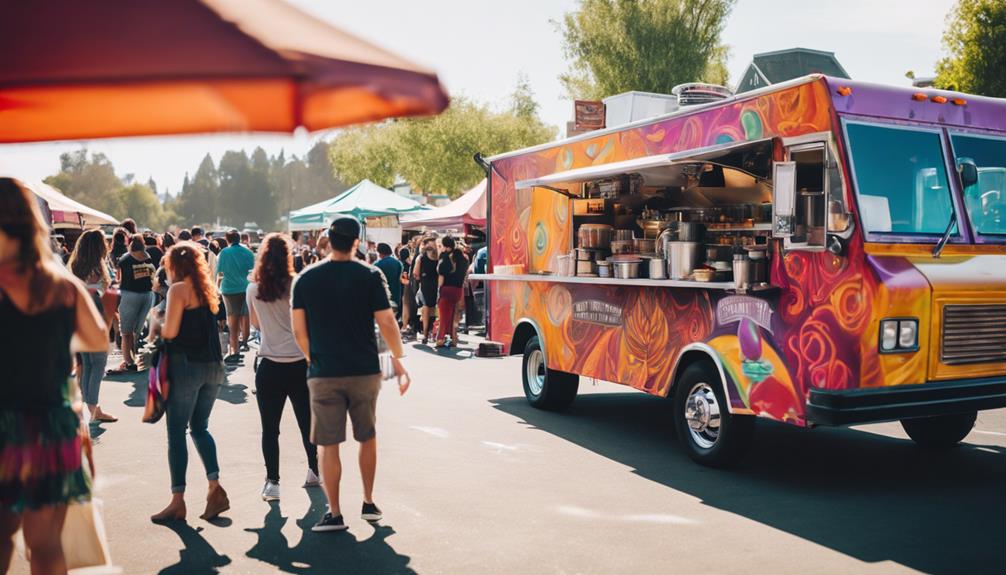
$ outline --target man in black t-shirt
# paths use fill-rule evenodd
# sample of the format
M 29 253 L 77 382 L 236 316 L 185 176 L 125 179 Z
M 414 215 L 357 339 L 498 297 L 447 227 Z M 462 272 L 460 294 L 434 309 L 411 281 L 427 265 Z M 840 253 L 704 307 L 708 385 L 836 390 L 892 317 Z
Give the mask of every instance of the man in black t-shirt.
M 333 221 L 328 231 L 331 253 L 327 258 L 307 268 L 295 280 L 292 290 L 292 327 L 298 345 L 308 359 L 308 384 L 312 411 L 311 442 L 318 446 L 322 479 L 330 510 L 312 530 L 317 531 L 334 531 L 346 529 L 341 512 L 339 498 L 339 480 L 341 473 L 339 446 L 346 438 L 347 413 L 352 423 L 354 437 L 360 444 L 360 468 L 364 486 L 363 519 L 373 521 L 381 519 L 381 510 L 373 503 L 373 489 L 376 466 L 376 401 L 382 377 L 374 326 L 375 320 L 392 354 L 392 362 L 401 395 L 407 391 L 411 380 L 400 360 L 405 356 L 396 318 L 391 310 L 387 283 L 383 274 L 378 268 L 353 258 L 358 246 L 361 226 L 355 218 L 341 215 Z

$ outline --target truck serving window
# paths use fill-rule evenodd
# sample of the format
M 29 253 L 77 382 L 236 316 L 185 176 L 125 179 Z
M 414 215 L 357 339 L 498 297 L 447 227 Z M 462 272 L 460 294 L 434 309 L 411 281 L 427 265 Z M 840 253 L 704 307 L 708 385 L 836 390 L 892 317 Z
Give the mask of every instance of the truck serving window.
M 862 222 L 867 233 L 917 234 L 942 235 L 949 224 L 953 208 L 944 161 L 940 135 L 936 132 L 849 122 L 845 125 Z
M 966 209 L 973 227 L 979 235 L 1006 235 L 1006 139 L 973 135 L 954 134 L 951 138 L 955 156 L 958 161 L 969 159 L 978 166 L 978 182 L 964 190 Z

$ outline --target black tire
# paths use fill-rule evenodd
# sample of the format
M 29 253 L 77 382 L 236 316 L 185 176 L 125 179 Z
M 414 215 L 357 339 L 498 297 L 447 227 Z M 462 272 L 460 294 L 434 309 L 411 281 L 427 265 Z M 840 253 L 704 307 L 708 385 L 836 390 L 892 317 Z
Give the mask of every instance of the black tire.
M 541 346 L 539 337 L 537 335 L 530 338 L 525 347 L 522 368 L 523 387 L 525 395 L 529 403 L 536 408 L 556 411 L 566 409 L 575 398 L 578 390 L 579 376 L 575 374 L 545 368 L 544 351 Z M 535 375 L 530 374 L 528 370 L 535 370 Z M 537 381 L 532 381 L 532 377 L 538 377 Z
M 900 420 L 902 426 L 911 439 L 921 447 L 932 450 L 944 450 L 957 446 L 971 431 L 975 423 L 977 415 L 976 411 L 966 413 Z
M 722 468 L 734 466 L 743 456 L 751 443 L 755 418 L 751 416 L 730 414 L 719 372 L 711 362 L 699 362 L 688 365 L 675 382 L 674 393 L 674 423 L 678 438 L 689 457 L 702 465 Z M 706 418 L 704 427 L 692 431 L 687 412 L 691 412 L 697 425 L 702 425 L 703 414 L 711 414 L 710 407 L 719 412 L 718 425 L 715 417 Z M 694 393 L 698 403 L 692 407 L 688 406 L 689 398 Z M 716 405 L 711 404 L 710 399 L 715 399 Z

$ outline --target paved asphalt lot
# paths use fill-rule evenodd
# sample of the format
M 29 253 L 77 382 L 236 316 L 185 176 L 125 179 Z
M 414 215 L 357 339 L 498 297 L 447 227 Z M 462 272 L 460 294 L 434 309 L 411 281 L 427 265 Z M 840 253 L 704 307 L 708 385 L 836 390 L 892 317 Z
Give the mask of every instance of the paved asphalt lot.
M 534 411 L 524 402 L 520 382 L 520 358 L 472 359 L 469 351 L 438 354 L 414 344 L 406 361 L 414 376 L 414 387 L 402 398 L 392 386 L 386 387 L 379 404 L 379 461 L 376 498 L 386 517 L 377 527 L 359 519 L 360 487 L 353 443 L 344 446 L 343 499 L 350 531 L 340 534 L 313 534 L 308 529 L 325 512 L 322 492 L 300 488 L 306 468 L 290 408 L 285 413 L 281 440 L 283 500 L 269 505 L 259 498 L 264 472 L 259 446 L 259 423 L 250 363 L 231 372 L 210 420 L 232 509 L 214 524 L 200 520 L 206 484 L 195 450 L 190 448 L 188 522 L 166 528 L 147 521 L 169 499 L 164 426 L 140 423 L 144 388 L 139 378 L 106 380 L 101 391 L 104 408 L 122 419 L 101 429 L 96 451 L 98 496 L 103 497 L 113 560 L 127 573 L 798 573 L 1006 573 L 1006 411 L 984 412 L 964 447 L 939 455 L 917 450 L 896 424 L 807 431 L 767 423 L 758 427 L 756 444 L 742 466 L 730 472 L 693 465 L 678 447 L 669 418 L 669 402 L 609 384 L 582 381 L 580 395 L 567 414 Z

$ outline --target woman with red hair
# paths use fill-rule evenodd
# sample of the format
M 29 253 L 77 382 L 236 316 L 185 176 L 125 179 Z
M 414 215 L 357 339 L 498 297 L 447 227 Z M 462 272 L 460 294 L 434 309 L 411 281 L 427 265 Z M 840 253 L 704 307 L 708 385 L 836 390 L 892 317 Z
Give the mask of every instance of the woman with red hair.
M 161 334 L 167 345 L 171 388 L 166 403 L 168 454 L 172 499 L 165 509 L 150 518 L 155 522 L 186 519 L 185 491 L 188 456 L 186 429 L 194 442 L 205 469 L 209 485 L 206 507 L 201 519 L 210 520 L 229 508 L 229 500 L 219 481 L 219 469 L 215 442 L 208 430 L 208 420 L 220 386 L 224 379 L 224 370 L 216 318 L 219 299 L 202 246 L 192 241 L 182 241 L 175 244 L 163 258 L 170 285 L 167 294 L 167 304 Z

